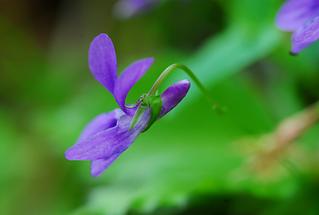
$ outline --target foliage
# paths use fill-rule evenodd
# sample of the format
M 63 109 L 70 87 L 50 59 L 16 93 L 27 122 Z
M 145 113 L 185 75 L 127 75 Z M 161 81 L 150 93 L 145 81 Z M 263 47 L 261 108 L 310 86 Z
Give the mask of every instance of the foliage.
M 312 128 L 267 169 L 254 169 L 257 153 L 267 147 L 267 134 L 272 133 L 280 121 L 318 100 L 318 45 L 305 50 L 298 58 L 289 56 L 289 36 L 279 32 L 274 25 L 274 17 L 281 2 L 276 0 L 262 1 L 248 0 L 206 1 L 166 1 L 152 10 L 128 20 L 115 20 L 110 13 L 102 13 L 101 8 L 111 8 L 111 2 L 82 1 L 75 7 L 64 9 L 80 16 L 63 16 L 45 45 L 41 45 L 33 34 L 8 19 L 2 18 L 0 24 L 1 33 L 0 85 L 0 154 L 1 180 L 0 209 L 6 214 L 72 214 L 80 215 L 109 214 L 300 214 L 316 214 L 319 209 L 316 200 L 318 196 L 318 126 Z M 119 67 L 123 68 L 132 60 L 150 55 L 156 58 L 155 64 L 129 96 L 129 100 L 135 101 L 141 93 L 146 92 L 160 73 L 170 64 L 180 62 L 189 66 L 209 89 L 214 99 L 227 108 L 227 112 L 221 115 L 212 111 L 194 84 L 184 103 L 145 133 L 100 178 L 90 178 L 88 162 L 71 162 L 64 159 L 64 150 L 73 144 L 87 122 L 99 113 L 111 111 L 117 104 L 91 76 L 87 67 L 87 49 L 93 36 L 101 32 L 108 32 L 114 39 L 119 57 Z M 172 79 L 184 77 L 181 73 Z M 77 21 L 84 25 L 76 26 Z

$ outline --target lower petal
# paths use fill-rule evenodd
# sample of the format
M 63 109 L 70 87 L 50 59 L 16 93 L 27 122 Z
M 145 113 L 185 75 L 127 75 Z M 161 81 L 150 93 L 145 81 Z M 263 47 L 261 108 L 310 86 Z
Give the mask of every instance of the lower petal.
M 91 175 L 96 177 L 97 176 L 98 176 L 106 169 L 118 158 L 121 153 L 117 153 L 106 159 L 102 159 L 94 160 L 91 162 Z
M 131 129 L 131 134 L 127 140 L 122 142 L 119 148 L 118 146 L 117 149 L 113 151 L 113 154 L 106 158 L 92 160 L 91 167 L 91 175 L 96 177 L 97 176 L 98 176 L 112 164 L 133 142 L 136 138 L 144 129 L 147 125 L 148 121 L 150 117 L 149 112 L 149 110 L 146 110 L 135 127 Z M 120 121 L 119 123 L 119 127 L 126 127 L 127 125 L 125 122 L 124 124 Z
M 99 132 L 110 128 L 116 126 L 117 122 L 117 121 L 121 115 L 123 115 L 119 109 L 117 109 L 113 111 L 108 113 L 104 113 L 99 115 L 92 120 L 85 128 L 82 132 L 78 140 L 78 142 L 83 141 L 83 140 L 88 138 L 91 136 L 93 136 Z
M 82 139 L 76 144 L 66 151 L 65 157 L 70 160 L 95 160 L 107 158 L 113 156 L 114 154 L 122 152 L 128 148 L 136 138 L 143 130 L 147 124 L 149 117 L 149 112 L 146 112 L 141 118 L 134 129 L 130 129 L 132 117 L 125 115 L 121 116 L 118 120 L 116 126 L 105 130 L 100 131 L 92 135 L 88 138 Z

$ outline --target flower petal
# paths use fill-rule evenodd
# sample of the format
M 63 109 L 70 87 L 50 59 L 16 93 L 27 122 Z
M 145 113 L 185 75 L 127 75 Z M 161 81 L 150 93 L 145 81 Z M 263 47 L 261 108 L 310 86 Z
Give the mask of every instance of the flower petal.
M 94 160 L 108 157 L 112 155 L 116 150 L 117 152 L 118 147 L 122 147 L 123 145 L 127 145 L 126 142 L 131 142 L 130 135 L 131 132 L 126 131 L 129 129 L 120 129 L 118 125 L 114 127 L 101 131 L 94 135 L 89 138 L 84 139 L 80 141 L 69 149 L 67 151 L 65 155 L 67 159 L 72 160 Z M 124 119 L 122 116 L 120 120 L 125 120 L 129 125 L 129 120 L 124 115 Z
M 128 94 L 130 90 L 135 84 L 145 73 L 153 63 L 153 58 L 147 58 L 145 59 L 139 60 L 135 62 L 126 68 L 117 80 L 116 83 L 114 90 L 114 95 L 117 102 L 122 110 L 126 113 L 130 115 L 134 115 L 134 111 L 130 111 L 130 109 L 126 108 L 125 105 L 125 101 Z
M 306 20 L 310 19 L 319 14 L 319 1 L 315 0 L 288 0 L 281 8 L 277 16 L 277 21 L 276 19 L 277 26 L 281 29 L 285 31 L 294 31 L 296 30 L 303 25 L 306 21 Z
M 116 126 L 118 117 L 120 113 L 120 110 L 118 109 L 111 112 L 101 114 L 94 118 L 85 128 L 81 134 L 78 140 L 78 142 L 82 141 L 88 138 L 90 138 L 90 136 L 93 136 L 99 132 L 110 128 Z
M 147 124 L 149 119 L 149 112 L 145 112 L 137 124 L 133 129 L 129 129 L 131 123 L 132 117 L 123 114 L 118 120 L 117 125 L 108 129 L 100 131 L 94 135 L 91 135 L 89 138 L 81 139 L 65 153 L 65 157 L 70 160 L 91 160 L 106 159 L 113 156 L 114 154 L 124 152 L 142 131 L 143 131 Z
M 114 10 L 115 14 L 117 17 L 125 19 L 133 16 L 143 11 L 147 10 L 155 5 L 158 0 L 119 0 L 115 6 Z
M 292 37 L 292 48 L 291 52 L 295 54 L 299 53 L 302 50 L 308 46 L 312 43 L 319 39 L 319 16 L 316 17 L 310 20 L 295 32 L 294 33 Z
M 91 175 L 96 177 L 97 176 L 98 176 L 106 169 L 118 158 L 121 153 L 117 153 L 106 159 L 102 159 L 94 160 L 91 162 Z
M 116 59 L 116 55 L 114 47 L 112 41 L 108 36 L 108 35 L 103 33 L 95 37 L 90 46 L 89 51 L 89 66 L 92 73 L 96 80 L 97 80 L 105 87 L 111 92 L 113 92 L 114 87 L 116 79 L 117 64 Z
M 124 148 L 123 146 L 122 150 L 118 151 L 112 155 L 107 158 L 101 159 L 93 160 L 91 164 L 91 175 L 96 177 L 97 176 L 98 176 L 114 162 L 128 147 Z M 137 136 L 141 131 L 143 131 L 146 126 L 150 116 L 149 115 L 149 111 L 146 111 L 141 118 L 141 119 L 135 128 L 134 129 L 138 132 Z
M 187 80 L 183 80 L 174 84 L 169 87 L 161 94 L 162 104 L 162 108 L 160 116 L 162 117 L 175 107 L 186 95 L 190 87 L 190 82 Z

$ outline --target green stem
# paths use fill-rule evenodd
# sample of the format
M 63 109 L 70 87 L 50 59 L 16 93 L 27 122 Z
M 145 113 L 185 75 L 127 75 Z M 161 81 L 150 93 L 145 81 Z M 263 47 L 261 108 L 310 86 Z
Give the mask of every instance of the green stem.
M 204 95 L 209 103 L 211 104 L 213 109 L 219 111 L 217 112 L 223 113 L 225 110 L 218 105 L 210 96 L 210 94 L 208 90 L 204 87 L 200 81 L 195 75 L 187 66 L 180 64 L 172 64 L 164 70 L 155 82 L 145 97 L 145 98 L 155 96 L 157 92 L 159 87 L 167 77 L 171 74 L 177 69 L 179 69 L 185 72 L 193 81 Z M 140 104 L 135 114 L 131 123 L 130 128 L 131 129 L 135 126 L 141 114 L 143 113 L 144 109 L 141 104 Z M 159 115 L 160 111 L 156 114 Z M 152 116 L 155 117 L 159 117 L 157 116 Z
M 164 70 L 155 82 L 154 84 L 148 93 L 149 96 L 154 95 L 156 95 L 155 94 L 159 87 L 166 78 L 177 69 L 179 69 L 185 72 L 193 81 L 194 82 L 205 97 L 207 101 L 211 104 L 213 109 L 216 110 L 220 110 L 218 111 L 224 112 L 224 109 L 219 106 L 211 97 L 209 92 L 195 75 L 192 71 L 192 70 L 187 67 L 187 66 L 180 64 L 172 64 Z

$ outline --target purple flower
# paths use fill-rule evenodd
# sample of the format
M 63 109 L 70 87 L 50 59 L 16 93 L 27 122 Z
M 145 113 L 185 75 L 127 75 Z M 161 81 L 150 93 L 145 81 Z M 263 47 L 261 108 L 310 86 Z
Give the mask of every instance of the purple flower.
M 281 29 L 285 31 L 293 32 L 292 40 L 292 44 L 291 53 L 296 54 L 314 42 L 319 39 L 319 0 L 287 0 L 280 10 L 277 16 L 277 26 Z
M 128 18 L 140 13 L 153 7 L 160 1 L 158 0 L 119 0 L 115 6 L 115 15 L 122 18 Z
M 139 118 L 135 126 L 131 129 L 132 119 L 140 103 L 129 107 L 125 103 L 126 97 L 130 90 L 149 68 L 153 62 L 153 58 L 148 58 L 136 61 L 125 69 L 121 75 L 117 76 L 117 66 L 115 50 L 111 39 L 105 34 L 100 34 L 92 41 L 89 51 L 89 61 L 90 69 L 93 75 L 114 97 L 120 108 L 108 113 L 104 113 L 98 116 L 89 123 L 80 136 L 76 144 L 66 151 L 65 157 L 70 160 L 88 160 L 92 161 L 91 166 L 91 175 L 98 176 L 122 153 L 130 146 L 140 133 L 144 131 L 148 126 L 151 118 L 151 110 L 148 106 Z M 186 95 L 190 86 L 190 82 L 186 80 L 182 80 L 168 87 L 160 96 L 162 104 L 158 118 L 162 117 L 175 107 Z

